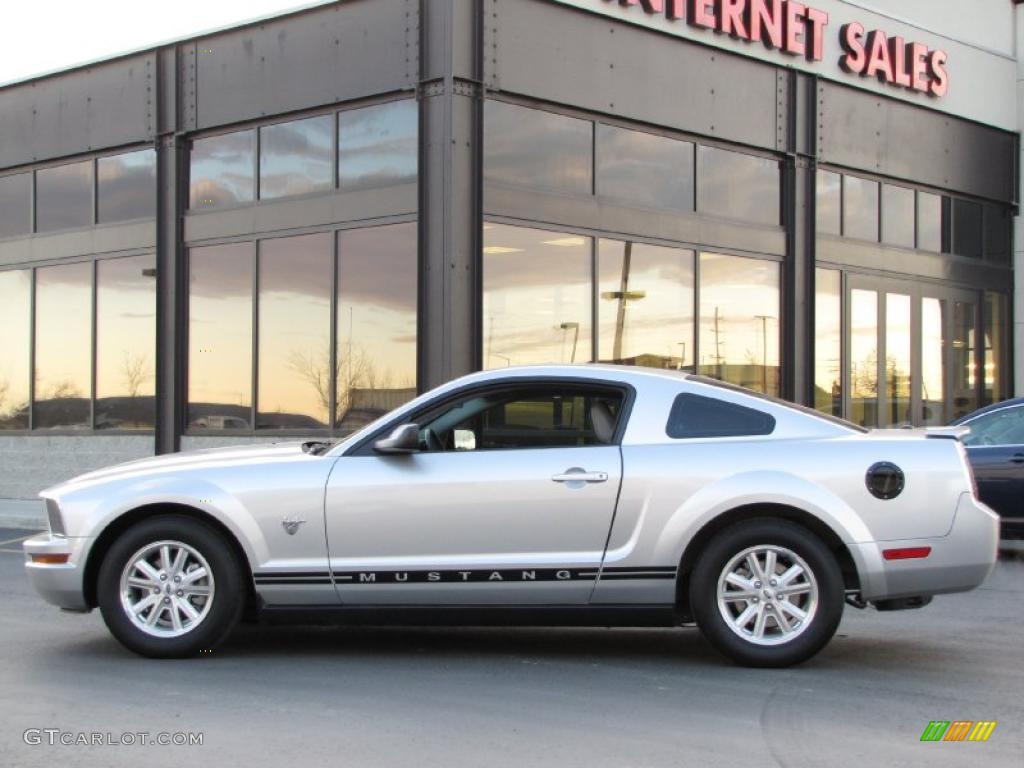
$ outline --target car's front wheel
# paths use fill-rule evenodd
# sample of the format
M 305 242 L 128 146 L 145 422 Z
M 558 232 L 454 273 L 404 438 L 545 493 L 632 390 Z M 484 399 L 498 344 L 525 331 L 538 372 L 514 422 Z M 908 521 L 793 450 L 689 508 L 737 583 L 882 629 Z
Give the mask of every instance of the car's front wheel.
M 718 533 L 709 543 L 697 561 L 690 582 L 690 602 L 700 630 L 720 652 L 744 665 L 764 667 L 781 667 L 804 661 L 819 652 L 833 636 L 841 619 L 845 598 L 843 578 L 834 556 L 818 537 L 803 527 L 781 519 L 759 518 L 737 523 Z
M 97 599 L 105 622 L 112 633 L 127 648 L 145 656 L 169 658 L 189 656 L 213 648 L 222 641 L 237 623 L 244 607 L 245 592 L 242 567 L 231 546 L 217 530 L 202 522 L 182 515 L 167 515 L 147 519 L 129 528 L 113 544 L 104 557 L 98 576 Z

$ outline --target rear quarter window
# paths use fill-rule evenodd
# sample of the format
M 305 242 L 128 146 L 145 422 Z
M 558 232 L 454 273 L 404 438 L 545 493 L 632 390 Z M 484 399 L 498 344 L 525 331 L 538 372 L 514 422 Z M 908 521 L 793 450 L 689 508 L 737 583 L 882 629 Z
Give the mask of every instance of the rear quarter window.
M 755 436 L 772 434 L 777 421 L 771 415 L 752 408 L 700 395 L 685 393 L 677 396 L 672 405 L 666 428 L 667 435 L 674 439 L 693 438 Z

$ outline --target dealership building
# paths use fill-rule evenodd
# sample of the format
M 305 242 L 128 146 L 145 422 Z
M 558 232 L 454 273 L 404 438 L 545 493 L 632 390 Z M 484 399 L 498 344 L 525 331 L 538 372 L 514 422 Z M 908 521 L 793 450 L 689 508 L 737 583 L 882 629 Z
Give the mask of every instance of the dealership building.
M 798 402 L 867 426 L 937 425 L 1024 388 L 1024 268 L 1017 238 L 1024 12 L 1007 0 L 352 0 L 325 4 L 0 87 L 0 499 L 31 499 L 41 488 L 97 466 L 160 453 L 261 440 L 342 436 L 424 390 L 470 371 L 530 363 L 602 361 L 697 372 Z

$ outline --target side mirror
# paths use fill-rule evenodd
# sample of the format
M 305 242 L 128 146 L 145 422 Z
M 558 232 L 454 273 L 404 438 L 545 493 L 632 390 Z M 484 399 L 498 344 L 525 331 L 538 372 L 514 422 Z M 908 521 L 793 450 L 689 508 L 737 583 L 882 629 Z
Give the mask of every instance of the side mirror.
M 397 426 L 388 437 L 376 441 L 373 447 L 376 452 L 384 454 L 407 454 L 419 451 L 419 428 L 417 424 L 410 423 Z

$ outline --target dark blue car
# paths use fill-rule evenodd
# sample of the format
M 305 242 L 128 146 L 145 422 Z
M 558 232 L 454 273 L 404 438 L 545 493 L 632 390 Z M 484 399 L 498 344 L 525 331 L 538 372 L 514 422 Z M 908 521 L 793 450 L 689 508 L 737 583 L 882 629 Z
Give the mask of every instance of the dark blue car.
M 970 426 L 971 431 L 964 441 L 977 482 L 981 499 L 1001 516 L 1001 535 L 1004 540 L 1024 544 L 1024 398 L 1016 398 L 984 407 L 954 421 L 954 425 Z

